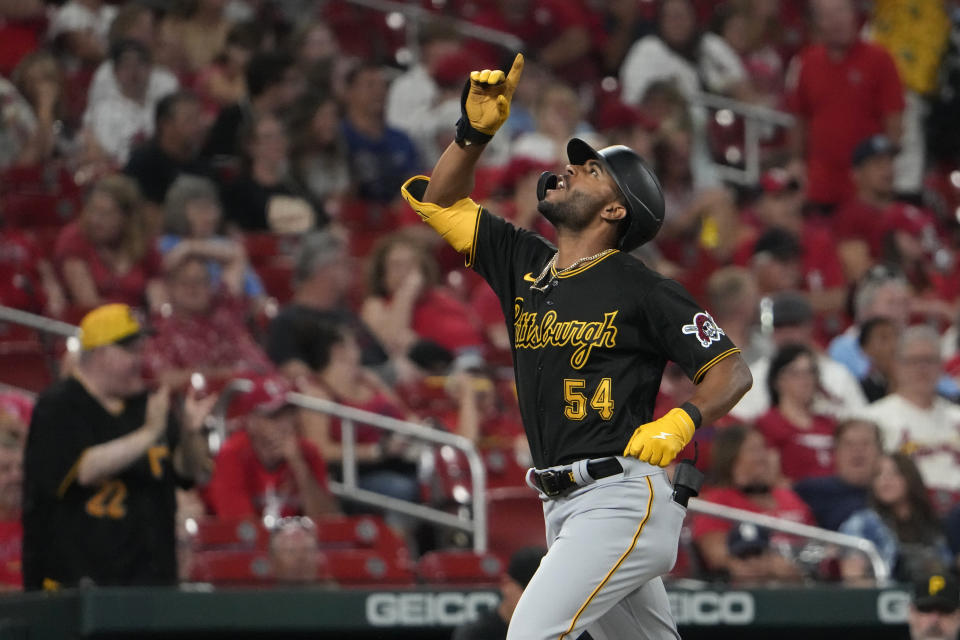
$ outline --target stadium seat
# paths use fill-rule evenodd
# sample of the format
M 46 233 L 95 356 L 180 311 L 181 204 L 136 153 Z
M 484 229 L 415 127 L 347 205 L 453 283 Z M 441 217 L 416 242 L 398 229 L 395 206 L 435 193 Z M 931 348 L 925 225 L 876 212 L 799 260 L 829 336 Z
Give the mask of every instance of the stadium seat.
M 0 383 L 33 392 L 40 392 L 53 382 L 55 375 L 52 351 L 43 343 L 35 331 L 24 327 L 0 322 L 0 361 L 4 362 L 0 370 Z
M 270 233 L 256 233 L 248 232 L 243 235 L 243 242 L 248 259 L 254 267 L 273 264 L 278 258 L 291 257 L 295 254 L 299 237 L 292 235 L 286 235 Z
M 279 303 L 283 304 L 289 301 L 293 293 L 292 279 L 293 275 L 293 267 L 284 260 L 276 259 L 270 262 L 254 267 L 260 277 L 268 294 L 276 299 Z
M 13 167 L 4 170 L 0 176 L 0 194 L 3 198 L 3 212 L 5 224 L 11 227 L 59 227 L 75 218 L 82 206 L 82 194 L 69 172 L 55 164 L 33 166 Z
M 252 518 L 226 518 L 208 517 L 196 520 L 196 529 L 191 532 L 191 545 L 197 550 L 230 549 L 265 550 L 269 542 L 269 534 L 260 522 Z
M 504 570 L 504 565 L 500 558 L 490 553 L 479 554 L 469 550 L 440 550 L 428 552 L 420 558 L 416 566 L 417 577 L 421 582 L 449 584 L 496 584 Z
M 317 538 L 322 549 L 372 549 L 403 562 L 409 560 L 409 551 L 403 538 L 395 532 L 379 517 L 364 515 L 362 516 L 338 516 L 320 519 L 316 522 Z
M 506 563 L 513 553 L 522 548 L 533 546 L 545 546 L 546 538 L 542 503 L 535 492 L 527 487 L 505 487 L 488 490 L 487 511 L 490 550 Z
M 374 585 L 408 586 L 415 583 L 415 575 L 409 560 L 394 557 L 390 554 L 370 549 L 327 549 L 322 551 L 329 577 L 339 584 L 345 586 Z
M 228 550 L 194 552 L 191 558 L 189 576 L 191 582 L 209 582 L 217 584 L 250 585 L 263 585 L 274 581 L 273 568 L 269 555 L 266 551 Z
M 432 464 L 434 471 L 429 481 L 430 497 L 434 503 L 443 505 L 462 504 L 469 500 L 473 485 L 468 462 L 466 456 L 460 451 L 448 446 L 444 446 L 434 449 Z M 524 480 L 527 468 L 518 461 L 517 454 L 512 448 L 492 447 L 480 451 L 486 474 L 487 491 L 504 487 L 521 488 L 528 492 Z
M 278 255 L 279 249 L 279 241 L 277 235 L 270 233 L 261 233 L 247 232 L 243 234 L 243 244 L 249 261 L 252 265 L 257 266 L 268 262 Z
M 50 259 L 54 254 L 56 243 L 63 226 L 45 226 L 39 225 L 31 228 L 26 233 L 35 244 L 40 253 Z
M 383 13 L 343 0 L 321 3 L 322 8 L 318 13 L 335 34 L 343 34 L 338 39 L 340 49 L 343 53 L 365 60 L 393 59 L 398 49 L 404 45 L 403 30 L 392 29 L 388 25 Z M 354 37 L 354 34 L 364 34 L 364 37 Z
M 67 223 L 75 217 L 78 211 L 77 205 L 70 200 L 54 194 L 39 194 L 17 193 L 5 195 L 4 200 L 4 216 L 6 223 L 15 228 L 28 228 L 34 226 L 50 226 Z
M 7 15 L 0 23 L 0 74 L 9 79 L 23 57 L 36 49 L 43 42 L 48 23 L 45 11 L 38 16 L 17 18 L 13 15 Z
M 482 455 L 487 473 L 487 489 L 493 489 L 503 487 L 519 487 L 529 491 L 525 484 L 524 478 L 528 467 L 520 463 L 514 450 L 505 448 L 491 448 L 483 451 Z

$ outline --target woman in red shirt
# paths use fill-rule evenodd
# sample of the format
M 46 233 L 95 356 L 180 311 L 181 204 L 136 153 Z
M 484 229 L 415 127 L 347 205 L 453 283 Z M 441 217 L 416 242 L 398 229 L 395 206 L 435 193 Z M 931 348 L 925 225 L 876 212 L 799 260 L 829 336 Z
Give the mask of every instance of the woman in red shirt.
M 361 365 L 361 352 L 354 331 L 347 325 L 317 325 L 313 338 L 312 355 L 307 363 L 314 373 L 309 379 L 299 381 L 302 392 L 338 403 L 396 419 L 403 419 L 407 416 L 400 402 L 380 379 Z M 356 443 L 354 448 L 358 470 L 358 484 L 361 488 L 408 501 L 418 501 L 420 493 L 416 473 L 416 464 L 409 460 L 407 442 L 383 430 L 369 425 L 354 423 Z M 304 435 L 317 446 L 336 475 L 340 473 L 343 459 L 342 428 L 340 419 L 317 412 L 304 412 L 303 421 Z
M 776 465 L 761 435 L 750 427 L 730 426 L 719 431 L 713 443 L 711 467 L 711 486 L 702 492 L 701 497 L 704 501 L 758 513 L 805 524 L 813 524 L 813 518 L 809 508 L 798 495 L 788 488 L 776 485 Z M 735 524 L 722 519 L 698 514 L 693 518 L 692 529 L 693 541 L 700 553 L 707 571 L 725 574 L 735 580 L 767 581 L 772 580 L 792 582 L 800 579 L 802 573 L 792 559 L 778 552 L 793 541 L 788 537 L 774 536 L 775 546 L 759 557 L 748 559 L 738 557 L 728 546 L 728 535 Z
M 157 309 L 166 298 L 161 278 L 161 258 L 148 237 L 141 215 L 141 199 L 136 183 L 124 176 L 113 175 L 104 178 L 96 183 L 87 198 L 80 218 L 64 227 L 57 240 L 54 258 L 72 304 L 82 310 L 91 309 L 107 303 L 120 302 L 135 307 L 144 307 L 145 303 L 152 309 Z
M 819 384 L 815 355 L 805 345 L 785 345 L 772 359 L 767 380 L 772 409 L 756 420 L 757 429 L 764 435 L 768 444 L 779 453 L 781 470 L 784 476 L 793 482 L 804 478 L 830 475 L 833 471 L 833 437 L 836 427 L 835 421 L 828 416 L 813 414 L 813 403 Z
M 426 340 L 437 344 L 454 353 L 482 349 L 484 345 L 483 333 L 465 304 L 439 285 L 439 269 L 426 247 L 409 235 L 400 232 L 384 237 L 371 254 L 367 298 L 364 302 L 361 314 L 363 320 L 393 355 L 404 355 L 417 340 Z

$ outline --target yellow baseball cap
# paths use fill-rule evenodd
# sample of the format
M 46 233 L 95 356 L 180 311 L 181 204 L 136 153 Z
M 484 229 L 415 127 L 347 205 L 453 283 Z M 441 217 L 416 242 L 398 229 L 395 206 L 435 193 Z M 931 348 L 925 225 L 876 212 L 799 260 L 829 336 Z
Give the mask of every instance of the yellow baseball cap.
M 130 340 L 140 336 L 143 331 L 131 308 L 127 304 L 115 303 L 99 307 L 86 314 L 80 322 L 80 337 L 83 350 L 89 350 L 103 346 Z

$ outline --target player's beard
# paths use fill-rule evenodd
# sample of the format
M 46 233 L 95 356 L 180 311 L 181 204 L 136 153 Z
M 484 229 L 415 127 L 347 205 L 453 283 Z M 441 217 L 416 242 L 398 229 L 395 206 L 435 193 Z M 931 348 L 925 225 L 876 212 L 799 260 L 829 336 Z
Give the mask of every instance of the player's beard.
M 596 212 L 603 204 L 599 198 L 592 198 L 580 191 L 571 191 L 566 199 L 556 202 L 545 200 L 538 201 L 537 210 L 557 229 L 563 228 L 572 231 L 579 231 L 587 227 Z

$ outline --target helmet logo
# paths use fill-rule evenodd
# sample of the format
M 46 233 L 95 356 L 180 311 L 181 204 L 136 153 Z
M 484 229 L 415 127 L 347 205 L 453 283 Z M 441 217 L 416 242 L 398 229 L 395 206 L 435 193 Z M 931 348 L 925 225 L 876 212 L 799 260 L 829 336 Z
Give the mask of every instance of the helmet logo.
M 716 323 L 709 313 L 703 312 L 699 312 L 694 316 L 691 324 L 682 325 L 681 332 L 686 335 L 695 335 L 700 343 L 704 348 L 708 348 L 712 343 L 720 340 L 725 333 Z

